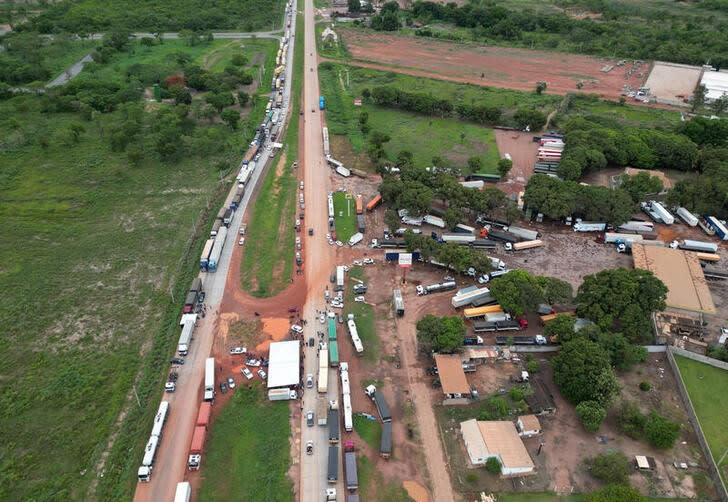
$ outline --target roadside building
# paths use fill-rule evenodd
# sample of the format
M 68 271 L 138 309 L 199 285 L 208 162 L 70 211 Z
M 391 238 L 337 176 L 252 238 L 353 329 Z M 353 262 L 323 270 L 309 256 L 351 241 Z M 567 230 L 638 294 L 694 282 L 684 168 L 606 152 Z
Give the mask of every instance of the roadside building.
M 518 476 L 532 474 L 536 468 L 513 423 L 509 421 L 480 421 L 473 419 L 461 422 L 461 432 L 471 463 L 476 466 L 484 465 L 488 459 L 494 457 L 498 459 L 501 465 L 501 475 L 506 476 Z
M 443 392 L 448 398 L 460 398 L 470 396 L 471 391 L 462 366 L 461 356 L 457 355 L 450 355 L 436 354 L 435 360 Z
M 267 385 L 267 389 L 284 388 L 290 388 L 300 383 L 300 340 L 276 342 L 270 344 L 269 355 L 269 361 Z

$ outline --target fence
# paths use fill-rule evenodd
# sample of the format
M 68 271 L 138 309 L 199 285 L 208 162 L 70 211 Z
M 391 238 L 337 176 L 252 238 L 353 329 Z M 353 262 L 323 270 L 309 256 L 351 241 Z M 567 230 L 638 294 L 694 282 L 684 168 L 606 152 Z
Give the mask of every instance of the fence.
M 706 440 L 698 418 L 695 412 L 681 374 L 673 356 L 673 352 L 685 357 L 710 364 L 717 367 L 721 367 L 713 363 L 721 363 L 719 361 L 673 347 L 670 347 L 667 351 L 667 358 L 678 384 L 678 389 L 688 413 L 689 419 L 694 429 L 704 455 L 708 464 L 708 469 L 715 483 L 720 499 L 724 502 L 728 502 L 728 493 L 721 477 Z M 728 369 L 727 364 L 724 369 Z

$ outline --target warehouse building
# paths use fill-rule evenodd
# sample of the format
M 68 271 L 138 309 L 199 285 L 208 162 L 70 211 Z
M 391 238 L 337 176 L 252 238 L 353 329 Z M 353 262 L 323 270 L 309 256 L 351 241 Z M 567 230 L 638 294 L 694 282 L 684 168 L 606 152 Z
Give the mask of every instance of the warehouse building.
M 269 363 L 267 385 L 267 389 L 291 387 L 300 384 L 300 340 L 291 341 L 275 342 L 270 344 L 269 355 Z
M 496 457 L 501 464 L 501 475 L 506 476 L 518 476 L 531 474 L 535 471 L 535 466 L 518 433 L 514 424 L 508 421 L 479 421 L 472 419 L 461 423 L 461 432 L 471 463 L 476 466 L 484 465 L 490 457 Z
M 725 95 L 728 96 L 728 72 L 724 71 L 713 71 L 705 70 L 699 83 L 705 86 L 706 90 L 706 94 L 705 99 L 706 103 L 711 103 L 717 99 Z

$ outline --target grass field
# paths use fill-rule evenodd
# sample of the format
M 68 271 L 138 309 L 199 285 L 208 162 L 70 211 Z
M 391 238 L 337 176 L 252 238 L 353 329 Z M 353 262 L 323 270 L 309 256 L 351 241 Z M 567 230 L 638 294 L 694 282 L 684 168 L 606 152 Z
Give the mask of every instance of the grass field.
M 368 444 L 377 451 L 380 447 L 381 439 L 381 425 L 377 422 L 368 419 L 357 414 L 355 414 L 353 418 L 353 423 L 356 433 Z
M 347 318 L 350 313 L 355 315 L 355 320 L 358 333 L 364 347 L 364 352 L 363 356 L 365 360 L 371 363 L 376 363 L 379 359 L 379 347 L 380 343 L 375 328 L 375 321 L 374 308 L 367 303 L 361 302 L 354 302 L 355 295 L 353 291 L 353 285 L 358 282 L 351 278 L 355 278 L 366 281 L 364 270 L 360 267 L 352 267 L 347 274 L 348 277 L 345 295 L 345 306 L 343 310 L 344 317 Z
M 552 493 L 499 493 L 498 498 L 499 502 L 583 502 L 588 498 L 583 494 L 559 495 Z M 646 502 L 677 502 L 691 500 L 689 499 L 647 497 Z
M 356 210 L 354 200 L 349 196 L 342 192 L 334 192 L 333 197 L 336 235 L 338 240 L 346 243 L 356 231 Z
M 728 430 L 726 426 L 726 417 L 728 417 L 728 400 L 717 398 L 716 389 L 728 389 L 728 371 L 719 369 L 712 366 L 679 356 L 674 356 L 694 407 L 714 459 L 725 482 L 728 482 Z
M 269 402 L 264 390 L 256 384 L 252 388 L 242 385 L 233 390 L 234 395 L 213 423 L 204 458 L 204 476 L 199 496 L 200 500 L 221 501 L 237 500 L 254 501 L 289 501 L 293 498 L 292 484 L 287 475 L 290 462 L 289 445 L 290 428 L 289 419 L 289 402 Z
M 569 97 L 569 105 L 566 111 L 556 116 L 558 120 L 591 115 L 611 118 L 625 125 L 633 127 L 672 129 L 680 123 L 680 112 L 671 110 L 625 104 L 621 105 L 612 101 L 601 100 L 595 97 L 574 95 Z
M 283 148 L 274 160 L 260 188 L 257 199 L 267 203 L 255 205 L 249 221 L 247 246 L 243 254 L 241 269 L 241 280 L 243 288 L 254 296 L 261 297 L 274 296 L 286 287 L 293 272 L 295 236 L 294 227 L 296 211 L 298 207 L 296 196 L 298 185 L 292 164 L 297 157 L 299 123 L 298 116 L 293 112 L 287 130 Z M 292 85 L 292 99 L 289 110 L 298 110 L 302 86 L 302 78 L 295 78 Z M 300 42 L 294 48 L 294 75 L 301 75 L 303 71 L 303 47 Z M 296 37 L 303 41 L 303 19 L 299 14 L 296 25 Z M 276 169 L 281 155 L 285 155 L 285 163 L 281 172 Z
M 370 459 L 360 454 L 357 458 L 357 466 L 359 482 L 359 493 L 363 501 L 377 500 L 391 502 L 414 502 L 409 496 L 401 484 L 395 481 L 386 482 L 381 473 L 375 470 Z

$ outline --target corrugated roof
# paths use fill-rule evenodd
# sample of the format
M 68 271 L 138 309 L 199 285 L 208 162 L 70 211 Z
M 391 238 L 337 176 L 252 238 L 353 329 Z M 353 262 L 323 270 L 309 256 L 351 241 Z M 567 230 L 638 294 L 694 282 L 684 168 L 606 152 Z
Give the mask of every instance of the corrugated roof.
M 633 243 L 632 250 L 635 268 L 649 270 L 667 286 L 668 290 L 666 301 L 668 307 L 685 310 L 709 313 L 715 313 L 716 311 L 714 303 L 696 253 L 663 247 L 649 246 Z
M 471 419 L 460 423 L 461 432 L 469 455 L 472 463 L 477 459 L 481 459 L 487 457 L 489 453 L 486 447 L 476 419 Z
M 478 421 L 477 423 L 487 450 L 492 453 L 497 453 L 500 457 L 504 467 L 509 468 L 518 468 L 529 467 L 533 469 L 534 465 L 513 423 L 509 421 Z
M 269 362 L 267 388 L 285 387 L 298 384 L 300 381 L 300 340 L 276 342 L 270 344 L 269 355 Z
M 541 426 L 538 419 L 534 414 L 527 415 L 521 416 L 519 418 L 523 426 L 524 431 L 541 430 Z
M 461 357 L 458 355 L 448 355 L 436 354 L 435 357 L 439 377 L 442 385 L 442 389 L 445 394 L 466 394 L 470 393 L 470 387 L 463 371 Z
M 465 351 L 465 356 L 470 359 L 483 359 L 490 358 L 494 359 L 498 357 L 498 353 L 496 349 L 476 348 L 469 347 Z

